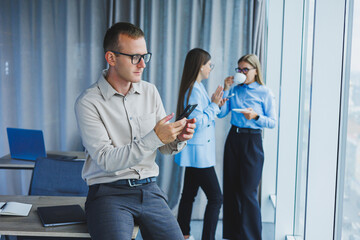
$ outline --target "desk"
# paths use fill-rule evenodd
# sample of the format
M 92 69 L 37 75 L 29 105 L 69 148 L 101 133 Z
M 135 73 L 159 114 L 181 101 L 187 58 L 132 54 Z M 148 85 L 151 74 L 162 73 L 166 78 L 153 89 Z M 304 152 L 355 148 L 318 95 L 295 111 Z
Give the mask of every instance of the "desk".
M 25 217 L 11 216 L 0 216 L 0 235 L 17 236 L 32 236 L 55 237 L 82 237 L 89 238 L 90 236 L 87 230 L 87 224 L 77 224 L 65 226 L 49 227 L 43 227 L 36 211 L 38 206 L 45 206 L 64 205 L 79 204 L 84 208 L 85 197 L 75 197 L 41 196 L 8 196 L 0 195 L 0 202 L 13 201 L 33 204 L 29 216 Z M 133 239 L 135 239 L 139 229 L 139 227 L 135 225 L 133 233 Z
M 35 161 L 27 160 L 12 159 L 10 155 L 11 154 L 9 154 L 0 158 L 0 169 L 5 169 L 30 170 L 34 169 Z M 67 152 L 53 151 L 49 151 L 46 153 L 53 154 L 58 154 L 72 156 L 76 156 L 80 159 L 84 159 L 85 157 L 85 153 L 83 152 L 73 151 Z

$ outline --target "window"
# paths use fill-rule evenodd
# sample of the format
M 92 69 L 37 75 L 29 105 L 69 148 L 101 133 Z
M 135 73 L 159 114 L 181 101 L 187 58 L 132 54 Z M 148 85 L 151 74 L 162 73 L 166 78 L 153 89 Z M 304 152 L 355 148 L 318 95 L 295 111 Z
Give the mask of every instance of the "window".
M 305 214 L 306 194 L 306 189 L 308 160 L 310 116 L 311 81 L 313 50 L 313 46 L 314 4 L 314 0 L 307 1 L 304 1 L 303 30 L 302 57 L 302 64 L 300 94 L 299 124 L 298 133 L 298 151 L 296 171 L 295 209 L 294 224 L 294 235 L 301 236 L 303 237 L 304 233 Z
M 342 108 L 342 121 L 340 149 L 340 158 L 338 176 L 338 193 L 336 226 L 335 239 L 347 239 L 356 240 L 360 239 L 360 1 L 358 0 L 348 1 L 348 10 L 347 33 L 344 69 L 344 90 L 343 95 L 344 102 Z

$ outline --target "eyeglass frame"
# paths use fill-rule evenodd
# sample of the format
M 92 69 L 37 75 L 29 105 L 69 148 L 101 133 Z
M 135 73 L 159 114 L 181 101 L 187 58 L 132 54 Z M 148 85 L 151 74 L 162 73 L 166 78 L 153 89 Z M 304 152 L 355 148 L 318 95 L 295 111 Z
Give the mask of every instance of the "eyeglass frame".
M 140 63 L 141 59 L 143 59 L 145 63 L 148 63 L 151 59 L 152 53 L 150 52 L 140 55 L 142 54 L 127 54 L 111 50 L 108 50 L 111 52 L 115 54 L 118 54 L 131 57 L 131 63 L 134 65 L 136 65 Z M 137 63 L 134 63 L 134 58 L 135 56 L 139 56 L 139 59 Z M 148 61 L 145 60 L 145 56 L 146 56 L 149 55 L 149 57 Z
M 242 68 L 244 69 L 239 68 L 235 68 L 235 72 L 240 73 L 244 73 L 245 74 L 251 70 L 257 69 L 255 68 L 249 68 L 251 69 L 247 68 Z
M 215 66 L 216 65 L 212 63 L 209 65 L 211 71 L 212 70 L 213 70 Z

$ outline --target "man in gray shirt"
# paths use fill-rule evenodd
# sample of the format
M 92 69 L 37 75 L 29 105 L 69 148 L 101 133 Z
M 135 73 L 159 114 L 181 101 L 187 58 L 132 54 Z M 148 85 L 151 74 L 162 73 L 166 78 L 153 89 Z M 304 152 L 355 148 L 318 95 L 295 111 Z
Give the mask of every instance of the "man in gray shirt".
M 134 221 L 139 224 L 143 239 L 183 239 L 182 233 L 175 218 L 167 205 L 165 195 L 156 184 L 156 178 L 160 172 L 155 160 L 157 149 L 166 154 L 175 154 L 184 148 L 187 140 L 191 139 L 195 128 L 195 119 L 188 120 L 184 119 L 170 123 L 174 114 L 166 115 L 159 93 L 154 85 L 141 80 L 142 73 L 152 55 L 147 50 L 143 30 L 129 23 L 115 23 L 106 33 L 104 40 L 105 58 L 109 65 L 109 69 L 103 71 L 98 81 L 83 92 L 79 97 L 75 105 L 76 116 L 82 140 L 87 156 L 82 175 L 89 186 L 89 191 L 85 207 L 89 231 L 92 239 L 121 240 L 131 239 Z

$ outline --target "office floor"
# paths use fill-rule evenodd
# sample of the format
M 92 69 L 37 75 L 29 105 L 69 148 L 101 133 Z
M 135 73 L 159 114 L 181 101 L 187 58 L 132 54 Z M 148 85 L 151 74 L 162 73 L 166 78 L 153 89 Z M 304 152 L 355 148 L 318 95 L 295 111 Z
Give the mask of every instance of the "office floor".
M 194 236 L 195 240 L 201 240 L 203 221 L 199 220 L 193 220 L 191 223 L 191 234 Z M 270 223 L 263 223 L 263 229 L 262 234 L 263 236 L 262 240 L 274 240 L 274 224 Z M 218 223 L 216 233 L 216 240 L 221 240 L 222 238 L 222 229 L 223 225 L 221 219 Z M 139 233 L 136 239 L 137 240 L 142 240 L 141 234 Z

